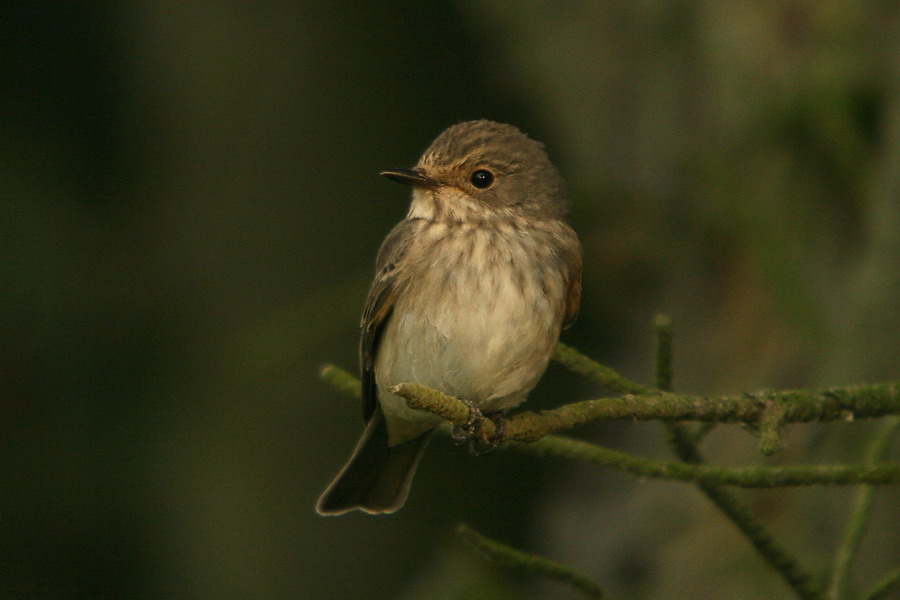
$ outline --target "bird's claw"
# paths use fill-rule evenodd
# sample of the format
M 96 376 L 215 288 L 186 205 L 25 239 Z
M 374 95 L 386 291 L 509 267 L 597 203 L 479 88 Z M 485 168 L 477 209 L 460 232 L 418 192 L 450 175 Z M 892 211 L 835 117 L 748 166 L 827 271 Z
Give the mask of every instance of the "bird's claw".
M 469 415 L 465 424 L 452 426 L 451 437 L 456 445 L 468 444 L 470 453 L 474 455 L 483 455 L 494 451 L 505 439 L 508 419 L 498 412 L 487 418 L 472 401 L 462 400 L 469 407 Z M 495 433 L 485 441 L 479 434 L 482 427 L 484 420 L 490 418 L 495 427 Z
M 490 417 L 495 426 L 495 433 L 488 439 L 487 443 L 491 446 L 491 450 L 496 449 L 505 439 L 509 421 L 510 420 L 500 413 L 496 413 Z
M 454 425 L 451 430 L 451 437 L 456 444 L 460 445 L 471 442 L 477 435 L 485 418 L 480 409 L 471 400 L 460 399 L 469 408 L 469 414 L 466 422 L 462 425 Z

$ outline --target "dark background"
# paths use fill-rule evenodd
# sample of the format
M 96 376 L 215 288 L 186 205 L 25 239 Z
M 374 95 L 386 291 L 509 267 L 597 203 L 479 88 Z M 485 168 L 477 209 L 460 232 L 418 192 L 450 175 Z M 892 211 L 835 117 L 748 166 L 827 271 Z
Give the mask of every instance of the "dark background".
M 790 592 L 707 501 L 689 485 L 635 480 L 612 471 L 503 452 L 476 459 L 438 439 L 428 451 L 406 508 L 392 517 L 316 517 L 314 500 L 350 451 L 362 426 L 358 405 L 317 380 L 324 361 L 355 370 L 358 320 L 379 242 L 406 210 L 409 191 L 377 177 L 379 169 L 412 165 L 433 137 L 451 123 L 478 117 L 512 122 L 544 143 L 569 184 L 574 222 L 585 246 L 585 295 L 581 318 L 563 339 L 639 381 L 650 382 L 653 316 L 667 311 L 676 325 L 676 385 L 681 390 L 714 394 L 763 388 L 814 387 L 898 378 L 900 362 L 900 11 L 896 2 L 612 2 L 529 3 L 473 0 L 448 3 L 210 2 L 4 2 L 0 7 L 0 589 L 3 598 L 563 598 L 575 593 L 484 564 L 451 533 L 455 522 L 467 521 L 489 535 L 579 567 L 619 598 L 786 598 Z M 776 536 L 816 574 L 824 573 L 843 527 L 854 490 L 817 488 L 741 493 Z M 793 427 L 772 464 L 857 461 L 875 423 Z M 897 490 L 880 490 L 852 588 L 865 587 L 900 559 Z M 658 424 L 611 423 L 582 428 L 578 434 L 631 452 L 668 457 Z M 528 405 L 541 408 L 605 393 L 554 365 Z M 703 447 L 718 463 L 743 464 L 760 460 L 751 434 L 724 426 Z

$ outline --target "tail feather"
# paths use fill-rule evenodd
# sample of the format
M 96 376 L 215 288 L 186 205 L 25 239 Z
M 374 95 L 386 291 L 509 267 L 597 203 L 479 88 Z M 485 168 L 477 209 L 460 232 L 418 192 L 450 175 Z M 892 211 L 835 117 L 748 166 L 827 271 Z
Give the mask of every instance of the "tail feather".
M 349 460 L 319 499 L 316 510 L 321 515 L 338 515 L 357 509 L 371 514 L 392 513 L 403 506 L 409 493 L 410 485 L 423 452 L 431 435 L 431 431 L 414 439 L 392 447 L 388 447 L 388 434 L 385 420 L 380 410 L 376 410 Z

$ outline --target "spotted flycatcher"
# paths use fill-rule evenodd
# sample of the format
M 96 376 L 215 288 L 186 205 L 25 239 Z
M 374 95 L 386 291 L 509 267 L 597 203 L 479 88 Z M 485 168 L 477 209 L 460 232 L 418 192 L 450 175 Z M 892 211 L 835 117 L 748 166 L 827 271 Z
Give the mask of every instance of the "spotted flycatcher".
M 398 384 L 412 381 L 467 401 L 486 414 L 503 412 L 523 402 L 547 368 L 561 330 L 573 321 L 580 305 L 582 252 L 578 238 L 566 221 L 568 205 L 564 182 L 539 143 L 509 125 L 479 119 L 452 126 L 438 136 L 413 169 L 387 170 L 381 175 L 414 188 L 408 215 L 387 235 L 376 260 L 376 274 L 363 312 L 360 352 L 365 430 L 350 459 L 319 499 L 317 511 L 330 516 L 356 509 L 369 513 L 392 513 L 404 505 L 415 470 L 433 430 L 442 422 L 438 416 L 412 409 L 389 389 Z

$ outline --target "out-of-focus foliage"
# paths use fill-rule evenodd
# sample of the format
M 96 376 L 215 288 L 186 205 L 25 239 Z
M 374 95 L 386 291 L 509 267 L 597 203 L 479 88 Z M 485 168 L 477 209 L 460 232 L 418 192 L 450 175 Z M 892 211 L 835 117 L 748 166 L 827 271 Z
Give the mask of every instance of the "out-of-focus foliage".
M 788 592 L 704 498 L 680 484 L 651 483 L 502 454 L 474 459 L 445 443 L 433 443 L 404 510 L 389 518 L 314 516 L 314 498 L 350 450 L 361 425 L 358 408 L 315 378 L 322 361 L 354 366 L 358 318 L 379 241 L 404 212 L 409 192 L 377 178 L 378 169 L 410 165 L 438 131 L 458 120 L 483 117 L 512 122 L 543 142 L 569 183 L 574 223 L 586 247 L 585 298 L 581 319 L 564 339 L 638 380 L 650 381 L 651 318 L 658 311 L 670 312 L 676 324 L 675 386 L 682 391 L 735 393 L 752 388 L 810 387 L 897 378 L 900 361 L 900 6 L 895 2 L 603 2 L 525 3 L 473 0 L 450 3 L 223 2 L 5 3 L 0 6 L 0 465 L 0 591 L 5 598 L 156 597 L 189 598 L 478 598 L 559 597 L 562 592 L 496 572 L 465 552 L 451 533 L 457 521 L 471 522 L 487 534 L 578 567 L 619 598 L 788 598 Z M 824 567 L 843 526 L 853 490 L 808 490 L 742 493 L 775 534 L 810 565 Z M 857 459 L 869 427 L 794 427 L 775 461 Z M 880 490 L 852 590 L 900 561 L 896 490 Z M 652 425 L 610 424 L 585 430 L 585 435 L 634 452 L 665 455 Z M 542 408 L 602 392 L 553 367 L 530 404 Z M 758 460 L 753 437 L 725 427 L 704 442 L 712 459 L 732 463 Z

